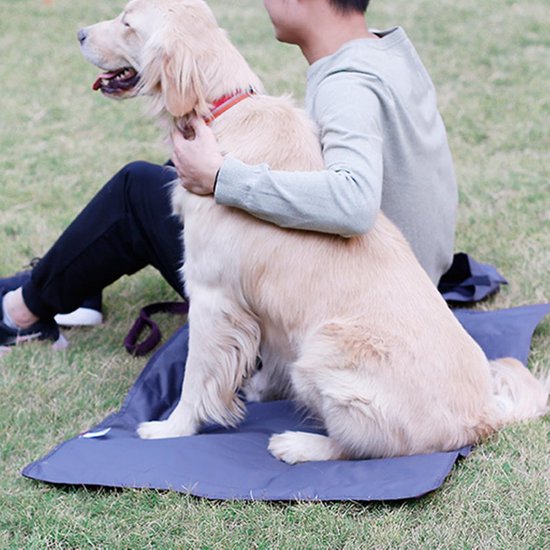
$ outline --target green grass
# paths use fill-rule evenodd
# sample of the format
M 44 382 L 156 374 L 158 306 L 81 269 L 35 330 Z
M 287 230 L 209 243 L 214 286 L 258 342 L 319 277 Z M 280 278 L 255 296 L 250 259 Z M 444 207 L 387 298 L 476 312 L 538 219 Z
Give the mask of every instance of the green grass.
M 0 548 L 346 548 L 453 548 L 550 549 L 548 499 L 549 420 L 508 428 L 460 463 L 440 490 L 420 500 L 398 504 L 316 503 L 282 504 L 212 502 L 178 494 L 133 490 L 116 491 L 57 488 L 27 480 L 18 475 L 23 466 L 47 452 L 54 444 L 85 429 L 118 407 L 146 360 L 128 357 L 121 342 L 140 305 L 174 296 L 155 271 L 147 270 L 110 287 L 105 293 L 107 320 L 105 327 L 69 332 L 70 348 L 62 354 L 39 344 L 19 347 L 0 360 Z M 369 21 L 372 26 L 404 25 L 434 78 L 456 165 L 461 195 L 457 248 L 498 266 L 511 283 L 481 308 L 493 309 L 550 300 L 550 228 L 550 96 L 550 13 L 544 0 L 435 1 L 373 0 Z M 142 115 L 142 102 L 111 103 L 90 89 L 96 73 L 79 55 L 75 34 L 79 27 L 116 14 L 122 4 L 117 1 L 87 2 L 56 0 L 48 7 L 40 0 L 0 0 L 1 101 L 0 108 L 0 274 L 9 274 L 25 265 L 31 257 L 41 255 L 109 176 L 131 159 L 162 161 L 169 156 L 154 125 Z M 301 100 L 305 65 L 297 49 L 275 43 L 267 16 L 257 0 L 211 1 L 223 25 L 274 93 L 291 92 Z M 534 337 L 530 368 L 550 368 L 550 323 L 547 319 Z M 173 319 L 161 319 L 166 334 L 175 327 Z

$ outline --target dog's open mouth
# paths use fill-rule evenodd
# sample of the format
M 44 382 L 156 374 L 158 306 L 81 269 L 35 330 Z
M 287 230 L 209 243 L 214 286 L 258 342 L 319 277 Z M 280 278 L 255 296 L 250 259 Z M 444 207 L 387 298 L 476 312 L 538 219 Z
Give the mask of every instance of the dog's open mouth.
M 93 85 L 93 90 L 101 90 L 102 93 L 109 95 L 118 95 L 126 93 L 135 88 L 139 80 L 139 76 L 136 70 L 131 67 L 126 67 L 115 71 L 110 71 L 99 75 Z

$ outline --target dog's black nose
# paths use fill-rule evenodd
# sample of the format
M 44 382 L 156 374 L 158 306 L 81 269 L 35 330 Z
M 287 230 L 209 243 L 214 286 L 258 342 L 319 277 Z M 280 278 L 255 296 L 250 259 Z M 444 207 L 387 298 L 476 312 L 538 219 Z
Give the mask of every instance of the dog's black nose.
M 79 40 L 80 44 L 83 44 L 87 37 L 87 33 L 86 29 L 80 29 L 77 34 L 78 42 Z

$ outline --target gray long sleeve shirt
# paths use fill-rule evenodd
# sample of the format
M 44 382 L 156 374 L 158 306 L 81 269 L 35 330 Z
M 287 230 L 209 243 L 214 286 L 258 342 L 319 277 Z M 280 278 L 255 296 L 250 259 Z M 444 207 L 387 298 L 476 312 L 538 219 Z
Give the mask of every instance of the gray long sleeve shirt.
M 317 172 L 287 172 L 270 170 L 267 165 L 249 166 L 230 156 L 225 159 L 218 177 L 215 198 L 218 203 L 243 209 L 255 216 L 281 226 L 351 236 L 367 232 L 371 228 L 380 209 L 401 229 L 422 265 L 435 283 L 447 269 L 452 261 L 457 200 L 456 182 L 444 124 L 438 111 L 434 86 L 415 49 L 403 30 L 399 27 L 378 34 L 380 39 L 360 39 L 349 42 L 334 54 L 316 61 L 309 67 L 306 95 L 306 109 L 318 126 L 326 170 Z

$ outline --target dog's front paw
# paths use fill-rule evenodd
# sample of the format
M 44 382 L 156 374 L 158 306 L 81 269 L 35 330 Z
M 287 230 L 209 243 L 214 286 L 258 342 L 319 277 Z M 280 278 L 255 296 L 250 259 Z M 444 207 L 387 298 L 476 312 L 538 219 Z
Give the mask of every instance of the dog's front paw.
M 139 425 L 137 432 L 140 438 L 145 439 L 157 439 L 172 438 L 192 435 L 196 432 L 189 430 L 187 430 L 182 427 L 175 426 L 174 424 L 167 420 L 163 421 L 158 421 L 144 422 Z

